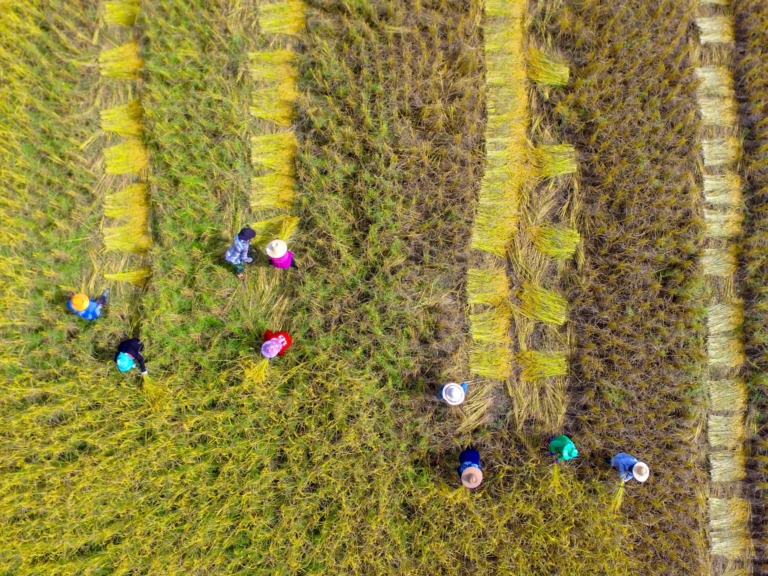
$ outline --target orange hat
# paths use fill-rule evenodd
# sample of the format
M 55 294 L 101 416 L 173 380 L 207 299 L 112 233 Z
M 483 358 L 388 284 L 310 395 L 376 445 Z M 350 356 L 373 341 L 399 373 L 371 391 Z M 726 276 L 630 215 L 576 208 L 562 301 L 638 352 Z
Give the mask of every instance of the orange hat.
M 72 296 L 71 301 L 72 308 L 78 311 L 85 311 L 90 303 L 90 299 L 86 294 L 79 293 Z

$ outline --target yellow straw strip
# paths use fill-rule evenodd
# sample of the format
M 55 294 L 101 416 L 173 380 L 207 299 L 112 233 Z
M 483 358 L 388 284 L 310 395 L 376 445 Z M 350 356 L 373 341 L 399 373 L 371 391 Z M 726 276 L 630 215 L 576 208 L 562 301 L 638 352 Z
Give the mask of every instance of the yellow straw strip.
M 142 112 L 141 106 L 138 99 L 134 99 L 122 105 L 100 111 L 101 127 L 103 130 L 126 136 L 140 137 L 143 135 Z
M 108 174 L 134 174 L 138 175 L 149 166 L 149 153 L 140 140 L 133 138 L 129 138 L 123 143 L 104 149 L 105 163 L 105 172 Z
M 132 284 L 138 287 L 144 287 L 148 282 L 151 276 L 151 271 L 149 267 L 142 267 L 142 268 L 134 270 L 115 273 L 105 273 L 103 278 L 110 280 L 125 282 Z
M 104 3 L 104 19 L 107 24 L 122 26 L 134 26 L 140 7 L 140 0 L 112 0 Z
M 133 79 L 137 78 L 143 66 L 143 61 L 139 55 L 138 41 L 131 41 L 116 48 L 104 51 L 103 50 L 99 56 L 100 71 L 102 76 L 110 77 L 120 79 Z

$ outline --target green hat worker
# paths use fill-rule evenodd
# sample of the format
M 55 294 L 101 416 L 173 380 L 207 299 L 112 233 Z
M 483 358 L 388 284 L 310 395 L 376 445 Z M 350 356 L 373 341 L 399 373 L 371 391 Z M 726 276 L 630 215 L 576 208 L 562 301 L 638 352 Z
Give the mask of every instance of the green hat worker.
M 578 456 L 578 451 L 575 445 L 571 439 L 564 435 L 559 435 L 550 439 L 549 448 L 551 455 L 555 456 L 555 463 L 560 460 L 567 461 L 572 459 Z

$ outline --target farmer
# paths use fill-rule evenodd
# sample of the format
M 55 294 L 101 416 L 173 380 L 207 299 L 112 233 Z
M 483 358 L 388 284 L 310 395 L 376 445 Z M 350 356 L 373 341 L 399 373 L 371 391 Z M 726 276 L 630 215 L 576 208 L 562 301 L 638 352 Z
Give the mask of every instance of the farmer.
M 647 465 L 636 458 L 626 453 L 620 452 L 615 455 L 610 461 L 611 467 L 618 468 L 621 480 L 626 483 L 633 478 L 639 482 L 645 482 L 649 476 L 649 469 Z
M 554 456 L 556 464 L 560 460 L 567 461 L 578 456 L 578 451 L 575 445 L 571 439 L 564 435 L 559 435 L 551 438 L 549 445 L 550 454 Z
M 283 240 L 275 239 L 267 244 L 266 248 L 266 252 L 270 262 L 275 268 L 287 269 L 288 268 L 298 268 L 293 259 L 293 253 L 288 250 L 287 245 Z
M 473 489 L 479 486 L 483 479 L 482 468 L 480 462 L 480 456 L 478 451 L 474 449 L 468 449 L 461 452 L 459 456 L 460 465 L 457 470 L 463 485 L 469 489 Z
M 248 256 L 248 252 L 250 245 L 250 241 L 256 236 L 256 232 L 251 227 L 243 227 L 235 237 L 232 245 L 227 251 L 225 255 L 225 260 L 232 264 L 239 279 L 244 279 L 245 263 L 250 263 L 254 260 Z
M 264 335 L 263 342 L 261 349 L 262 354 L 266 359 L 271 359 L 277 356 L 283 356 L 285 352 L 292 344 L 292 340 L 290 336 L 287 332 L 282 331 L 274 333 L 269 330 L 267 330 Z
M 119 344 L 115 358 L 115 361 L 120 372 L 127 372 L 135 366 L 135 361 L 138 361 L 141 373 L 144 376 L 148 374 L 146 368 L 143 356 L 141 355 L 144 345 L 136 338 L 123 341 Z
M 465 382 L 460 384 L 454 383 L 449 383 L 442 386 L 440 388 L 437 395 L 438 400 L 442 400 L 448 404 L 454 406 L 459 405 L 463 403 L 468 389 L 468 384 Z
M 68 302 L 67 307 L 74 313 L 84 319 L 90 321 L 94 320 L 101 315 L 102 308 L 111 290 L 108 289 L 94 301 L 90 299 L 87 295 L 80 293 L 75 294 Z

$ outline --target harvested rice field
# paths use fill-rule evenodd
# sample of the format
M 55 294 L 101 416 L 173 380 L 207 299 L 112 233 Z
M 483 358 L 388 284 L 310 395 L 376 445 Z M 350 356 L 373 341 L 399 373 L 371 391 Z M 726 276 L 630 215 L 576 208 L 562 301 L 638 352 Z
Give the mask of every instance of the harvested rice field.
M 734 576 L 768 575 L 768 4 L 760 0 L 89 0 L 0 2 L 0 416 L 0 573 L 11 575 L 327 575 L 444 574 Z M 573 440 L 579 455 L 550 455 L 549 440 L 563 433 Z

